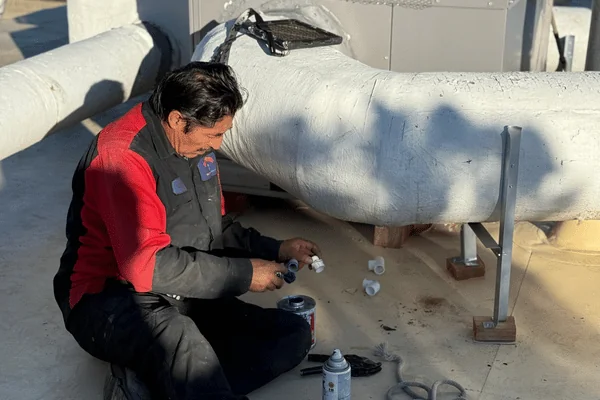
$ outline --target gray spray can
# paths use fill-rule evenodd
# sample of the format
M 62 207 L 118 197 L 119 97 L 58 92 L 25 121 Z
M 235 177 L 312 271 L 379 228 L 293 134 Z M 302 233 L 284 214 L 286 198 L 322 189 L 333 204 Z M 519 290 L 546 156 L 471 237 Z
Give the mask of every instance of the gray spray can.
M 351 366 L 345 359 L 339 349 L 335 349 L 332 355 L 323 366 L 323 393 L 322 400 L 351 400 Z

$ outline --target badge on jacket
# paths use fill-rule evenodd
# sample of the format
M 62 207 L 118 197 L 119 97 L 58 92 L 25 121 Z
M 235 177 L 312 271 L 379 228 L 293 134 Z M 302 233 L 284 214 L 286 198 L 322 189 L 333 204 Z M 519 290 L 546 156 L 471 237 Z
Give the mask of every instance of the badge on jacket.
M 184 183 L 180 177 L 177 177 L 174 181 L 173 179 L 171 186 L 172 186 L 172 190 L 175 195 L 179 195 L 184 193 L 187 192 L 187 188 Z
M 206 181 L 212 178 L 217 175 L 217 166 L 216 157 L 213 151 L 200 159 L 198 163 L 198 167 L 202 181 Z

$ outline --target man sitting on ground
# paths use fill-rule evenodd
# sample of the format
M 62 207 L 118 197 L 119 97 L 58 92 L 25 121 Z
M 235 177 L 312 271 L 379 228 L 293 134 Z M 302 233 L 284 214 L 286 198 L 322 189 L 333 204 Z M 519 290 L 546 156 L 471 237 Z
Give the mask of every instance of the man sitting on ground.
M 281 241 L 262 235 L 252 228 L 245 228 L 225 215 L 215 154 L 244 100 L 229 66 L 213 63 L 194 62 L 169 74 L 158 83 L 149 100 L 137 105 L 125 115 L 104 128 L 93 141 L 76 168 L 72 182 L 73 196 L 67 219 L 67 245 L 54 280 L 55 298 L 63 314 L 66 328 L 86 352 L 111 364 L 121 378 L 131 371 L 144 382 L 154 398 L 175 400 L 192 399 L 213 400 L 248 399 L 245 395 L 295 367 L 304 359 L 311 345 L 310 327 L 303 318 L 285 311 L 262 308 L 242 301 L 236 297 L 245 293 L 279 289 L 284 283 L 280 275 L 287 271 L 281 263 L 294 258 L 305 264 L 321 252 L 313 242 L 298 238 Z M 119 383 L 127 386 L 129 379 Z

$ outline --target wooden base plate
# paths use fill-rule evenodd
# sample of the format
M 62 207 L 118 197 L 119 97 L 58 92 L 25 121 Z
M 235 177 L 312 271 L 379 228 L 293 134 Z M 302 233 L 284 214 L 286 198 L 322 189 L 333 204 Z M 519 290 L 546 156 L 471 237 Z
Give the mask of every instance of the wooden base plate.
M 473 319 L 473 333 L 475 341 L 488 342 L 503 342 L 510 343 L 516 341 L 516 324 L 513 316 L 509 316 L 505 322 L 501 322 L 494 327 L 492 317 L 475 316 Z M 485 327 L 489 324 L 492 327 Z
M 448 258 L 446 261 L 446 265 L 447 269 L 456 280 L 465 280 L 473 278 L 482 277 L 485 275 L 485 265 L 482 259 L 478 256 L 476 266 L 467 266 L 461 261 L 456 258 Z

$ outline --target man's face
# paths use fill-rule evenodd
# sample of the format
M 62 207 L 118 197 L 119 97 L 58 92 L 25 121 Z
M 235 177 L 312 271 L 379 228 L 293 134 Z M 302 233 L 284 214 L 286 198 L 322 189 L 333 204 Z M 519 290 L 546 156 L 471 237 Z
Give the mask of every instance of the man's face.
M 169 126 L 172 132 L 166 132 L 176 152 L 181 155 L 189 158 L 193 158 L 206 153 L 212 150 L 218 150 L 222 144 L 223 136 L 232 126 L 233 116 L 225 116 L 220 120 L 211 128 L 200 126 L 190 125 L 187 133 L 185 132 L 186 122 L 177 111 L 170 114 L 176 114 L 169 117 Z

